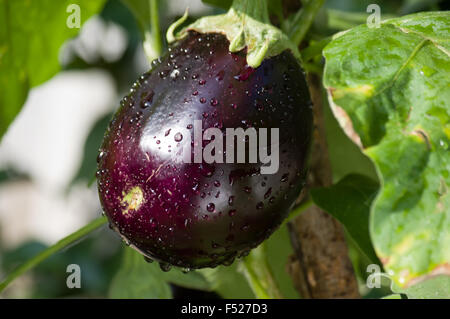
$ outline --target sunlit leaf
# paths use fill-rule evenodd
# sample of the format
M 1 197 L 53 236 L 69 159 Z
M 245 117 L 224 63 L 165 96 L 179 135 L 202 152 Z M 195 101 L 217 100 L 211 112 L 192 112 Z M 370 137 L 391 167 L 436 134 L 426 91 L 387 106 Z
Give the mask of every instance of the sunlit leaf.
M 71 15 L 75 13 L 69 6 L 75 2 L 68 0 L 61 1 L 47 0 L 31 1 L 21 0 L 0 0 L 0 86 L 1 90 L 0 99 L 0 139 L 22 107 L 26 99 L 29 89 L 43 83 L 59 71 L 60 67 L 58 61 L 59 49 L 64 42 L 78 33 L 79 28 L 68 28 L 67 20 L 72 21 Z M 103 6 L 104 1 L 79 0 L 75 3 L 79 6 L 80 20 L 80 25 L 93 14 L 98 12 Z
M 393 294 L 386 296 L 381 299 L 402 299 L 400 294 Z
M 210 283 L 211 289 L 217 293 L 224 298 L 243 299 L 254 299 L 255 297 L 243 274 L 240 273 L 237 268 L 238 266 L 238 261 L 236 261 L 230 266 L 219 266 L 215 268 L 207 268 L 198 270 L 197 272 L 202 274 L 206 280 Z
M 187 288 L 203 290 L 211 290 L 211 286 L 201 273 L 194 271 L 188 273 L 184 273 L 179 269 L 173 269 L 167 272 L 162 271 L 157 262 L 149 263 L 144 260 L 144 257 L 133 249 L 127 248 L 124 253 L 122 264 L 111 285 L 110 289 L 109 296 L 113 298 L 131 298 L 154 299 L 171 298 L 172 296 L 169 284 L 170 283 Z
M 169 284 L 160 276 L 161 270 L 156 267 L 152 264 L 148 264 L 139 253 L 131 249 L 125 249 L 122 264 L 118 272 L 112 282 L 109 292 L 109 298 L 126 299 L 126 298 L 145 299 L 164 299 L 171 298 L 172 295 Z
M 419 283 L 410 287 L 406 289 L 393 288 L 393 291 L 401 293 L 406 294 L 409 299 L 450 299 L 450 276 L 441 275 Z
M 450 135 L 450 12 L 428 12 L 382 22 L 380 29 L 363 25 L 337 35 L 324 51 L 326 62 L 324 82 L 334 114 L 347 134 L 375 164 L 381 183 L 380 191 L 371 208 L 370 225 L 371 236 L 376 253 L 397 285 L 407 287 L 436 274 L 450 275 L 450 194 L 448 190 L 450 182 L 450 155 L 449 151 Z

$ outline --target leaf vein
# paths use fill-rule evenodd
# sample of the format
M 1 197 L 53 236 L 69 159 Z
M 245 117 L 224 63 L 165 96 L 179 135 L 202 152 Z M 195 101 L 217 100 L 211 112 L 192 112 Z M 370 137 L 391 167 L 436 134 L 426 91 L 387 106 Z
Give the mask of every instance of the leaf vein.
M 417 36 L 426 40 L 429 40 L 437 49 L 441 51 L 445 54 L 450 57 L 450 52 L 449 52 L 444 48 L 439 45 L 438 42 L 449 42 L 450 40 L 450 39 L 438 39 L 430 37 L 425 36 L 424 34 L 407 28 L 396 26 L 398 25 L 391 24 L 392 26 L 406 34 L 411 33 Z
M 413 50 L 409 56 L 397 71 L 394 75 L 393 77 L 381 90 L 374 94 L 374 96 L 380 95 L 381 94 L 388 89 L 392 87 L 400 75 L 402 71 L 406 68 L 411 61 L 425 44 L 430 39 L 423 39 Z

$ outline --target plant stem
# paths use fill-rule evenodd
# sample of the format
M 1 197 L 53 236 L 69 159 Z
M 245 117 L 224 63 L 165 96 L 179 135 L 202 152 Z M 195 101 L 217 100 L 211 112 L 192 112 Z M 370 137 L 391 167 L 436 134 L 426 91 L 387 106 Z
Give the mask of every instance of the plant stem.
M 283 298 L 269 265 L 267 258 L 265 242 L 260 245 L 260 246 L 252 250 L 249 256 L 245 257 L 241 263 L 243 272 L 251 288 L 258 299 L 279 299 Z M 290 212 L 289 216 L 288 216 L 280 227 L 286 227 L 287 223 L 299 215 L 304 211 L 313 205 L 312 200 L 308 200 L 300 205 Z
M 143 47 L 149 62 L 158 57 L 161 56 L 162 50 L 162 40 L 159 22 L 159 13 L 158 6 L 159 0 L 148 0 L 148 17 L 145 17 L 142 23 L 142 30 L 144 38 Z
M 304 70 L 308 73 L 317 74 L 315 75 L 321 76 L 323 72 L 323 66 L 316 63 L 303 63 Z
M 311 43 L 308 47 L 301 51 L 301 55 L 304 62 L 306 62 L 315 58 L 318 56 L 322 56 L 322 52 L 325 46 L 332 41 L 332 37 L 327 37 L 317 42 Z
M 253 249 L 249 255 L 243 259 L 241 263 L 243 272 L 250 286 L 258 299 L 281 299 L 283 298 L 269 265 L 267 258 L 265 242 L 258 247 Z
M 295 256 L 290 261 L 287 266 L 295 287 L 303 298 L 359 298 L 358 284 L 349 255 L 343 227 L 338 221 L 315 205 L 311 205 L 308 209 L 303 212 L 288 224 L 289 233 Z M 321 77 L 309 73 L 308 82 L 312 100 L 314 104 L 314 142 L 312 146 L 309 173 L 309 187 L 325 187 L 332 184 L 332 172 L 327 143 L 324 110 L 325 104 Z
M 292 23 L 290 32 L 288 34 L 289 38 L 298 46 L 302 41 L 313 22 L 315 17 L 322 6 L 326 0 L 309 0 L 302 9 L 297 12 Z
M 258 299 L 279 299 L 283 298 L 269 265 L 267 258 L 265 242 L 260 245 L 260 246 L 252 250 L 249 256 L 245 257 L 241 263 L 243 272 L 250 286 Z M 304 211 L 313 205 L 312 200 L 308 200 L 300 205 L 290 212 L 289 216 L 288 216 L 280 227 L 286 227 L 287 223 L 299 215 Z
M 11 282 L 24 273 L 29 270 L 36 266 L 49 257 L 59 251 L 67 247 L 75 242 L 84 236 L 90 233 L 105 224 L 107 221 L 106 217 L 100 217 L 91 222 L 87 225 L 81 228 L 75 232 L 66 237 L 62 239 L 52 246 L 49 247 L 37 255 L 30 259 L 10 273 L 0 284 L 0 292 L 2 292 Z
M 153 49 L 155 53 L 159 56 L 161 55 L 162 51 L 162 40 L 160 27 L 159 14 L 159 5 L 158 0 L 149 0 L 150 16 L 150 22 L 152 39 Z
M 313 205 L 315 204 L 313 202 L 310 198 L 309 200 L 303 203 L 302 203 L 291 211 L 286 219 L 284 220 L 283 225 L 294 219 L 298 216 L 303 212 L 309 208 Z

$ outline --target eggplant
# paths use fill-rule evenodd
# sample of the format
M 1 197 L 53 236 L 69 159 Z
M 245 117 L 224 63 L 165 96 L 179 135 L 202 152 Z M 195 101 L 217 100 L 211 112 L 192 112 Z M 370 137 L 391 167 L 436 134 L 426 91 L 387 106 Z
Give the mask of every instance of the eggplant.
M 168 264 L 189 269 L 231 264 L 236 257 L 244 256 L 272 234 L 287 216 L 305 183 L 307 162 L 312 136 L 312 105 L 304 73 L 296 57 L 288 50 L 265 59 L 254 69 L 247 64 L 245 49 L 234 53 L 229 51 L 230 42 L 224 35 L 216 33 L 201 33 L 190 31 L 187 36 L 175 43 L 162 58 L 152 62 L 152 68 L 135 82 L 111 121 L 99 152 L 97 177 L 99 194 L 102 206 L 111 226 L 130 245 L 150 260 L 158 260 L 166 269 Z

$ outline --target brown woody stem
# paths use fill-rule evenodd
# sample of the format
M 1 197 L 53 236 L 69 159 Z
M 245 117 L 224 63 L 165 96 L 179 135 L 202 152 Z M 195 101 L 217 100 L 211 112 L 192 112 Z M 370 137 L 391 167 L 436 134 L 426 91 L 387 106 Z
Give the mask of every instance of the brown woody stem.
M 330 215 L 313 205 L 288 224 L 291 241 L 295 254 L 291 259 L 288 265 L 288 269 L 296 288 L 303 298 L 360 298 L 358 287 L 353 268 L 348 254 L 348 250 L 342 225 Z M 320 78 L 315 75 L 309 75 L 308 80 L 311 94 L 314 105 L 314 115 L 315 127 L 308 187 L 330 186 L 332 182 L 332 173 L 327 144 L 323 108 L 322 92 Z

